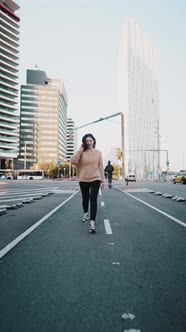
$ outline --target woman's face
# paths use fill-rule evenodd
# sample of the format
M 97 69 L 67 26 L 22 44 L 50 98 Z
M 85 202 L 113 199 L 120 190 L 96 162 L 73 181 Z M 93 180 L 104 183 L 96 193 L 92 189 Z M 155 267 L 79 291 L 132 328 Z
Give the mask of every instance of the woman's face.
M 93 140 L 91 137 L 87 137 L 86 139 L 86 143 L 88 148 L 89 149 L 93 148 L 94 141 Z

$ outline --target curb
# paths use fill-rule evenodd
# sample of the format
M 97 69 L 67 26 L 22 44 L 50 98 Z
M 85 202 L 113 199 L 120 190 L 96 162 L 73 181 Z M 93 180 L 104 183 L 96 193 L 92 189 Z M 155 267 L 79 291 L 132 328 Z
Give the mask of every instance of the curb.
M 22 202 L 14 203 L 12 203 L 8 205 L 0 205 L 0 215 L 6 214 L 7 212 L 7 210 L 11 210 L 16 209 L 23 207 L 24 207 L 25 204 L 29 204 L 34 203 L 35 200 L 40 200 L 45 197 L 49 197 L 47 196 L 54 194 L 54 192 L 48 192 L 37 196 L 22 200 Z
M 6 214 L 7 212 L 6 213 L 6 208 L 2 208 L 4 209 L 0 209 L 0 215 Z
M 161 196 L 165 198 L 172 198 L 173 201 L 180 202 L 185 202 L 186 200 L 186 198 L 178 196 L 174 196 L 170 194 L 166 193 L 163 194 L 163 193 L 156 191 L 151 190 L 150 193 L 152 193 L 157 196 Z

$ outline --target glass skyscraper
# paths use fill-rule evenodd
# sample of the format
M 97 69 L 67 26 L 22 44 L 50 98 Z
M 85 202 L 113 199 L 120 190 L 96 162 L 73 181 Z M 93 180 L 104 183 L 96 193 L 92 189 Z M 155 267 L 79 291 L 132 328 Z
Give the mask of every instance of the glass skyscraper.
M 21 85 L 21 102 L 20 125 L 20 152 L 19 161 L 26 163 L 27 169 L 37 163 L 43 164 L 45 162 L 54 162 L 61 161 L 66 159 L 66 144 L 67 122 L 67 95 L 63 83 L 60 79 L 54 79 L 48 78 L 46 72 L 39 70 L 27 70 L 27 78 L 26 85 Z
M 159 54 L 158 50 L 154 48 L 150 40 L 144 34 L 139 27 L 132 19 L 128 19 L 125 24 L 120 47 L 119 62 L 119 110 L 124 113 L 124 134 L 125 164 L 125 174 L 135 173 L 138 178 L 153 178 L 158 175 L 159 171 L 159 146 L 159 59 Z M 148 151 L 150 150 L 157 150 L 155 151 Z

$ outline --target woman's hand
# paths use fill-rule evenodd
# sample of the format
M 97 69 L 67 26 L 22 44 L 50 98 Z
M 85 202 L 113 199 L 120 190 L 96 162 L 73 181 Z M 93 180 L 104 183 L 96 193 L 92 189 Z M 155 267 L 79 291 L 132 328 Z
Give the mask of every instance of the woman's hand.
M 84 151 L 84 147 L 82 143 L 79 149 L 80 152 L 83 152 Z
M 104 188 L 104 182 L 101 182 L 101 187 L 100 187 L 102 191 Z

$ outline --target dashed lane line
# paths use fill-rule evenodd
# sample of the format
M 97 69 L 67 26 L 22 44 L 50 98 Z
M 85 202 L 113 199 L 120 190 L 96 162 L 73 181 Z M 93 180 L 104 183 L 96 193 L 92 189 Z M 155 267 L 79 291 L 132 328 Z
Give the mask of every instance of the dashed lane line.
M 186 223 L 181 221 L 181 220 L 178 219 L 163 211 L 155 207 L 140 199 L 118 188 L 116 188 L 125 194 L 138 201 L 147 206 L 163 215 L 179 224 L 183 226 L 184 227 L 186 227 Z
M 106 234 L 110 235 L 111 233 L 112 235 L 112 231 L 110 223 L 108 219 L 104 219 L 104 223 Z
M 57 207 L 52 210 L 46 215 L 33 225 L 23 233 L 11 242 L 1 250 L 0 251 L 0 258 L 1 258 L 5 255 L 12 249 L 27 236 L 40 225 L 52 215 L 59 209 L 64 205 L 71 199 L 74 198 L 72 197 L 78 193 L 76 192 L 74 193 L 64 201 L 57 206 Z
M 105 204 L 102 200 L 101 202 L 101 206 L 103 206 L 104 208 Z

